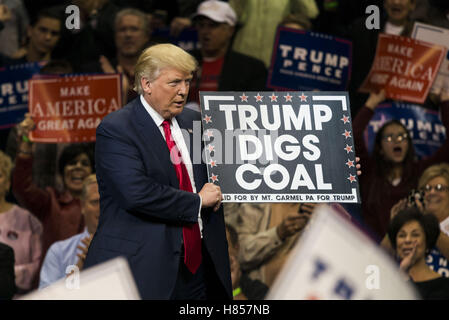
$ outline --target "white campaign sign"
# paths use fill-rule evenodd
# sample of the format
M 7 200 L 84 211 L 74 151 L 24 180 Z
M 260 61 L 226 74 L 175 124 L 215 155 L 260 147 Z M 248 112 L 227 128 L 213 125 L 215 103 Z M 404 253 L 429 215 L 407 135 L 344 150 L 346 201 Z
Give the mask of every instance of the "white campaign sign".
M 317 299 L 325 300 L 352 299 L 358 300 L 367 299 L 383 299 L 387 300 L 404 299 L 420 299 L 412 286 L 404 280 L 404 276 L 390 257 L 376 244 L 346 218 L 334 211 L 329 206 L 323 205 L 316 209 L 312 220 L 300 240 L 293 249 L 288 260 L 267 296 L 267 300 L 294 300 Z
M 418 22 L 415 22 L 411 37 L 418 40 L 424 41 L 435 44 L 445 46 L 447 50 L 449 47 L 449 30 L 442 28 Z M 438 93 L 441 89 L 445 89 L 449 90 L 449 58 L 447 54 L 443 60 L 436 78 L 430 92 Z
M 119 257 L 106 262 L 85 270 L 79 273 L 75 271 L 74 274 L 57 282 L 46 288 L 38 291 L 34 291 L 20 298 L 23 300 L 139 300 L 140 297 L 127 261 L 123 257 Z M 77 269 L 75 265 L 73 269 Z

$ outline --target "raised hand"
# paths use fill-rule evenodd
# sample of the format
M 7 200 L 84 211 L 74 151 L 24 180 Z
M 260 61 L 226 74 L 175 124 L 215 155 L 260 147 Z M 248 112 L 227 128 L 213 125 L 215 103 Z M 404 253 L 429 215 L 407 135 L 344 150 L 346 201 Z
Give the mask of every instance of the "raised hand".
M 378 93 L 371 92 L 365 104 L 366 106 L 372 110 L 374 110 L 379 104 L 385 100 L 385 89 L 381 89 Z

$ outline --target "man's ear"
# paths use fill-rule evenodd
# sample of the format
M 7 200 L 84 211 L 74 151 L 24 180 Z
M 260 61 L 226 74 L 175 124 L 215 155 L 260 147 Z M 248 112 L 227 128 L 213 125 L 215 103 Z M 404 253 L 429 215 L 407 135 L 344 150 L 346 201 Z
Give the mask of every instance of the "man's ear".
M 142 77 L 141 80 L 141 86 L 143 91 L 147 94 L 151 94 L 152 87 L 151 83 L 148 78 Z

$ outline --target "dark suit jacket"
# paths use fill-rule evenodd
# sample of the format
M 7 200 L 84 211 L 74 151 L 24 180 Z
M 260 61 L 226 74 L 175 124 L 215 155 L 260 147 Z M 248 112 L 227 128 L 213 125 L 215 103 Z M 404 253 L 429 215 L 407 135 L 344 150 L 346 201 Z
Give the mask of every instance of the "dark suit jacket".
M 143 299 L 169 299 L 175 286 L 182 247 L 182 225 L 197 222 L 200 199 L 197 194 L 181 191 L 174 167 L 171 163 L 166 141 L 138 97 L 121 109 L 105 117 L 97 129 L 96 152 L 96 169 L 101 199 L 101 211 L 98 228 L 90 246 L 85 263 L 85 268 L 121 255 L 126 257 L 129 263 L 138 288 Z M 214 212 L 210 209 L 200 211 L 203 222 L 203 262 L 206 269 L 208 297 L 212 299 L 226 299 L 231 297 L 231 287 L 229 261 L 225 231 L 223 211 Z M 200 121 L 200 114 L 187 108 L 176 119 L 182 129 L 193 128 L 193 121 Z M 195 164 L 192 159 L 196 188 L 198 192 L 208 180 L 205 164 Z M 190 155 L 196 152 L 196 158 L 200 158 L 201 144 L 199 131 L 194 142 L 192 134 L 188 133 L 189 137 Z
M 15 262 L 13 249 L 9 246 L 3 243 L 0 243 L 0 300 L 7 299 L 11 299 L 16 292 L 15 279 L 14 266 Z

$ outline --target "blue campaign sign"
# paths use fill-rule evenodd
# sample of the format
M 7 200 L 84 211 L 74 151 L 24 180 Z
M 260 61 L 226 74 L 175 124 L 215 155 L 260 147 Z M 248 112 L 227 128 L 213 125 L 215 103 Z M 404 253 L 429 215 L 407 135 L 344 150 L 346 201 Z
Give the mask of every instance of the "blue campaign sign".
M 426 109 L 418 105 L 403 103 L 391 102 L 380 105 L 376 108 L 375 113 L 364 133 L 365 142 L 370 152 L 373 150 L 375 137 L 376 134 L 383 124 L 393 119 L 398 119 L 404 124 L 412 136 L 413 143 L 417 157 L 420 159 L 430 155 L 437 151 L 440 146 L 444 143 L 446 135 L 444 127 L 440 119 L 438 112 Z
M 0 68 L 0 129 L 11 127 L 23 120 L 24 115 L 28 110 L 28 80 L 35 74 L 39 72 L 42 65 L 41 63 L 27 63 L 25 64 L 14 65 Z
M 267 87 L 279 90 L 304 90 L 311 91 L 315 90 L 324 91 L 345 91 L 350 78 L 352 55 L 352 43 L 347 40 L 329 35 L 301 30 L 291 29 L 279 26 L 274 46 L 272 58 L 267 84 Z

